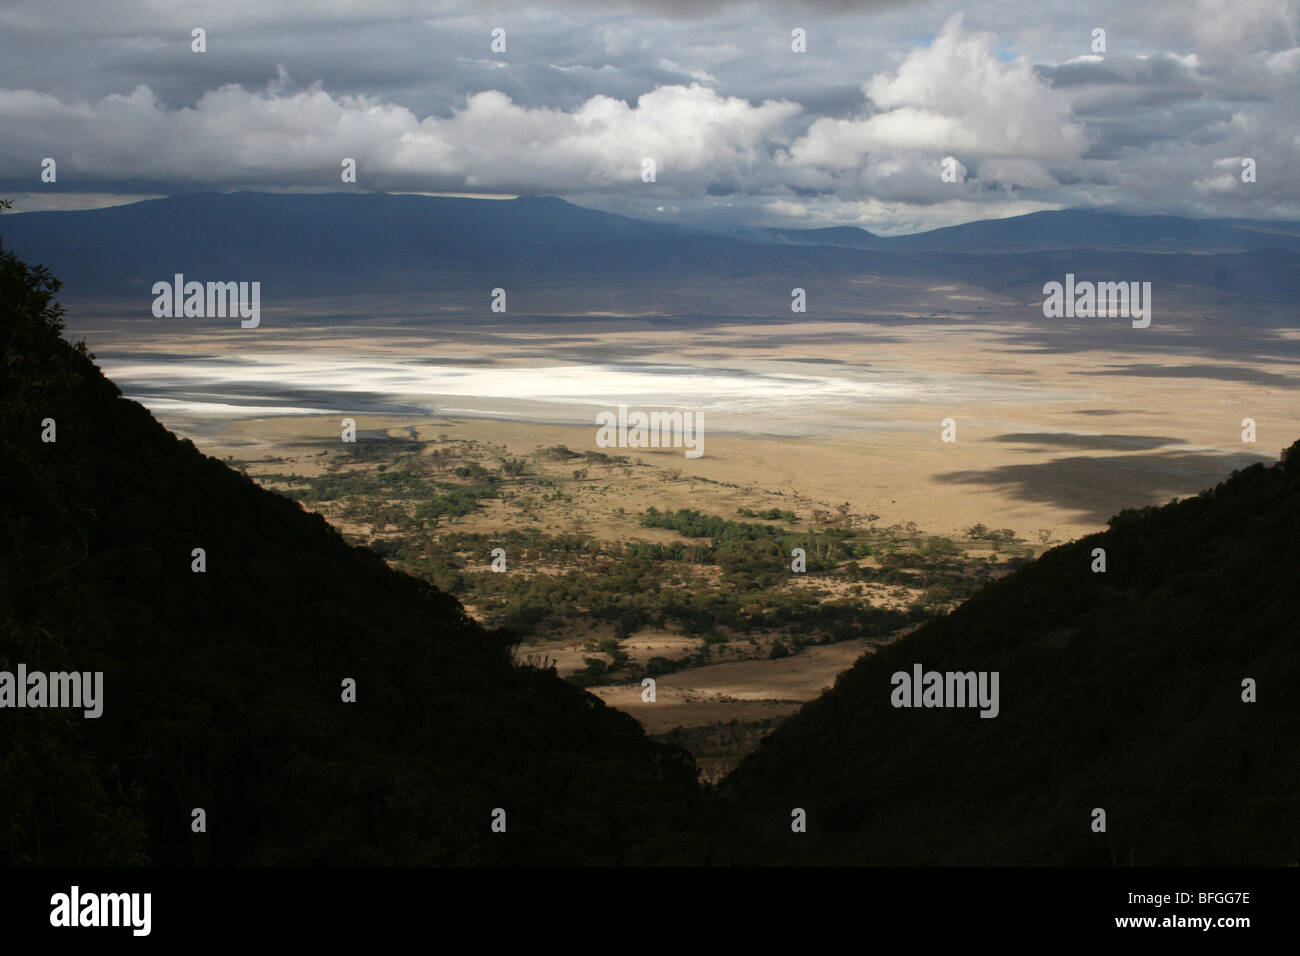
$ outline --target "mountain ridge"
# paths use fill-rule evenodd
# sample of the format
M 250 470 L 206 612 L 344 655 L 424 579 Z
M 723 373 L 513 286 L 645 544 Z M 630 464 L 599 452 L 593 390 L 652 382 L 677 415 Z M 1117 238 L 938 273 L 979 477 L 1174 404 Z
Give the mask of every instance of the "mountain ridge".
M 178 273 L 205 281 L 258 281 L 277 299 L 362 292 L 436 292 L 442 289 L 550 284 L 606 286 L 642 282 L 676 285 L 720 279 L 756 279 L 800 283 L 832 279 L 847 283 L 864 274 L 931 280 L 954 279 L 1027 298 L 1041 294 L 1045 258 L 1062 260 L 1069 271 L 1206 287 L 1251 299 L 1278 303 L 1300 293 L 1300 234 L 1244 230 L 1225 220 L 1133 219 L 1151 234 L 1196 223 L 1184 244 L 1136 254 L 1126 245 L 1079 248 L 1077 239 L 1120 231 L 1109 214 L 1066 211 L 976 223 L 904 237 L 867 236 L 860 245 L 847 240 L 855 227 L 826 230 L 782 230 L 740 234 L 696 230 L 588 209 L 551 196 L 498 200 L 361 193 L 292 194 L 288 193 L 185 194 L 95 210 L 27 213 L 6 218 L 6 242 L 28 260 L 43 263 L 60 275 L 79 300 L 150 299 L 151 286 Z M 1215 252 L 1188 251 L 1211 234 L 1221 235 Z M 1009 246 L 984 234 L 1029 231 Z M 1072 227 L 1081 217 L 1094 224 L 1082 232 Z
M 1143 215 L 1092 209 L 1049 210 L 998 219 L 982 220 L 908 234 L 881 236 L 859 227 L 848 226 L 809 230 L 772 228 L 755 231 L 782 241 L 838 243 L 864 249 L 903 249 L 936 251 L 966 249 L 1003 252 L 1079 250 L 1218 252 L 1244 252 L 1273 248 L 1294 251 L 1300 249 L 1300 222 L 1214 218 L 1200 219 L 1167 215 Z

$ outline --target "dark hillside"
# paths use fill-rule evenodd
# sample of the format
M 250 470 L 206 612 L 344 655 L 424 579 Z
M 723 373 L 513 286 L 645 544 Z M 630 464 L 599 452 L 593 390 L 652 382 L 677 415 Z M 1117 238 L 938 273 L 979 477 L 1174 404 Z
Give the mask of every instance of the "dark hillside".
M 100 374 L 89 355 L 61 340 L 55 281 L 6 253 L 0 260 L 0 485 L 3 489 L 3 534 L 0 538 L 0 671 L 104 671 L 103 716 L 86 720 L 80 710 L 0 708 L 0 862 L 26 864 L 626 862 L 654 856 L 658 833 L 679 823 L 697 799 L 693 763 L 685 752 L 648 743 L 636 721 L 547 672 L 513 666 L 507 635 L 480 629 L 452 597 L 388 569 L 378 556 L 349 546 L 325 522 L 178 440 Z M 491 833 L 491 814 L 497 806 L 507 810 L 507 833 Z M 207 811 L 207 833 L 190 832 L 194 807 Z M 341 701 L 343 678 L 357 680 L 357 703 Z M 206 549 L 207 572 L 191 571 L 193 548 Z M 41 442 L 42 421 L 55 420 L 57 442 Z
M 745 810 L 744 835 L 756 859 L 890 864 L 1293 865 L 1300 861 L 1300 446 L 1299 442 L 1273 467 L 1253 466 L 1195 498 L 1116 516 L 1107 531 L 1056 549 L 981 591 L 949 615 L 860 661 L 827 693 L 786 722 L 723 783 Z M 932 671 L 999 671 L 1000 715 L 981 719 L 978 709 L 893 707 L 891 675 L 917 663 Z M 789 821 L 794 806 L 808 811 L 808 834 L 791 835 Z M 1242 702 L 1245 677 L 1258 683 L 1258 703 Z M 1092 573 L 1093 548 L 1105 548 L 1107 571 Z M 1092 832 L 1093 808 L 1107 811 L 1106 833 Z

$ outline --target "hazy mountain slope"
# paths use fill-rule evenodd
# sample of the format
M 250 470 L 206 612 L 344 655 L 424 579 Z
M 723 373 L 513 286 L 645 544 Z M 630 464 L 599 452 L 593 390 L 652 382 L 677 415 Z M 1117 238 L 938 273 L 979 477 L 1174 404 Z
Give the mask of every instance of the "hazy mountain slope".
M 504 634 L 483 632 L 450 596 L 388 569 L 376 555 L 350 547 L 323 521 L 179 441 L 101 375 L 88 356 L 60 340 L 52 283 L 7 254 L 0 259 L 0 486 L 5 490 L 0 558 L 0 669 L 104 671 L 103 716 L 86 720 L 80 710 L 0 709 L 0 862 L 54 864 L 245 862 L 339 863 L 618 862 L 654 855 L 655 835 L 688 819 L 697 794 L 689 755 L 648 743 L 636 721 L 546 672 L 512 667 Z M 208 833 L 191 833 L 191 809 L 207 810 Z M 506 808 L 508 832 L 490 833 L 491 812 Z M 357 680 L 357 703 L 341 701 L 342 679 Z M 207 573 L 191 571 L 193 548 L 206 549 Z M 56 421 L 57 442 L 40 441 L 46 418 Z
M 805 244 L 839 246 L 873 250 L 887 248 L 892 240 L 888 238 L 875 235 L 867 230 L 856 227 L 830 227 L 811 229 L 785 228 L 771 228 L 752 230 L 741 235 L 759 241 L 781 242 L 795 244 Z
M 1297 442 L 1275 467 L 1253 466 L 1196 498 L 1115 517 L 1106 532 L 1054 549 L 1023 569 L 983 589 L 960 608 L 857 664 L 830 691 L 785 723 L 724 784 L 743 813 L 737 844 L 750 843 L 754 859 L 917 864 L 1294 864 L 1300 860 L 1300 532 L 1300 448 Z M 920 663 L 927 670 L 1000 672 L 1000 715 L 982 719 L 976 710 L 892 707 L 892 674 Z M 809 834 L 790 834 L 790 812 L 796 806 L 809 813 Z M 1258 681 L 1258 703 L 1242 702 L 1242 679 Z M 1107 811 L 1107 832 L 1091 832 L 1093 808 Z M 1093 548 L 1105 548 L 1107 572 L 1091 572 Z
M 1001 219 L 978 221 L 907 236 L 890 237 L 895 248 L 1016 252 L 1051 249 L 1135 250 L 1145 252 L 1239 252 L 1273 247 L 1300 251 L 1300 223 L 1292 222 L 1215 219 L 1194 219 L 1167 215 L 1141 216 L 1085 209 L 1074 209 L 1041 212 Z
M 1300 251 L 1300 222 L 1189 218 L 1163 215 L 1142 216 L 1083 209 L 1067 209 L 979 221 L 912 234 L 884 237 L 856 227 L 756 230 L 753 237 L 768 241 L 838 245 L 871 250 L 996 252 L 1001 254 L 1066 249 L 1218 253 L 1274 248 Z

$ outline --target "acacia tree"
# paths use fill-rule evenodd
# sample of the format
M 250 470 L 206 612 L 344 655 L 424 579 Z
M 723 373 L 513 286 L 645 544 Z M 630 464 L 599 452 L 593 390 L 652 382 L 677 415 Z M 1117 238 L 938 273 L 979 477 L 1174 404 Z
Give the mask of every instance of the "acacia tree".
M 998 550 L 1000 544 L 1009 543 L 1015 540 L 1017 536 L 1014 530 L 1006 528 L 988 532 L 987 536 L 991 543 L 994 551 Z

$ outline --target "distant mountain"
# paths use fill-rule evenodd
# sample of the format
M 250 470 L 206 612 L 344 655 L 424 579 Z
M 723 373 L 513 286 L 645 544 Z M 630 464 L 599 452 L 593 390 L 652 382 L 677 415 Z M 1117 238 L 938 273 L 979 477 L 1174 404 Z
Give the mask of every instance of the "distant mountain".
M 782 725 L 722 783 L 738 825 L 731 842 L 763 862 L 943 865 L 1295 865 L 1300 862 L 1300 632 L 1300 446 L 1297 441 L 1275 466 L 1253 465 L 1193 499 L 1116 515 L 1107 531 L 1060 547 L 984 589 L 952 612 L 856 663 L 829 691 Z M 916 667 L 935 672 L 999 674 L 999 713 L 986 719 L 977 708 L 895 707 L 896 674 L 914 675 Z M 807 811 L 808 833 L 791 833 L 792 807 Z M 1256 683 L 1257 702 L 1244 702 L 1246 679 Z M 1095 809 L 1105 810 L 1105 832 L 1094 832 Z M 1104 549 L 1105 572 L 1093 572 L 1098 549 Z
M 588 276 L 607 279 L 646 275 L 658 277 L 762 274 L 779 265 L 817 272 L 850 267 L 855 255 L 842 249 L 795 256 L 778 246 L 755 244 L 582 208 L 555 198 L 488 200 L 379 194 L 204 194 L 183 195 L 96 210 L 5 215 L 3 234 L 7 246 L 54 271 L 77 296 L 148 295 L 151 285 L 178 272 L 196 280 L 257 280 L 276 295 L 417 291 L 470 284 L 490 287 L 526 279 L 548 280 L 558 276 Z
M 751 238 L 788 243 L 833 245 L 871 250 L 1015 253 L 1076 249 L 1151 252 L 1229 253 L 1268 249 L 1300 251 L 1300 222 L 1186 218 L 1173 216 L 1137 216 L 1093 210 L 1059 210 L 974 222 L 907 235 L 883 237 L 853 226 L 824 229 L 758 229 Z
M 0 556 L 0 672 L 102 672 L 102 716 L 87 719 L 79 709 L 0 708 L 0 865 L 190 864 L 617 863 L 656 858 L 659 833 L 693 825 L 699 810 L 693 761 L 684 751 L 649 743 L 636 721 L 547 671 L 513 665 L 509 634 L 481 629 L 453 597 L 390 569 L 370 551 L 351 547 L 324 521 L 177 439 L 103 377 L 87 354 L 60 339 L 53 281 L 0 254 L 0 486 L 5 491 Z M 193 810 L 206 811 L 206 833 L 192 832 Z M 506 833 L 491 831 L 495 808 L 505 810 Z M 345 679 L 355 680 L 355 703 L 343 701 Z M 203 549 L 206 569 L 196 574 L 194 549 Z
M 201 281 L 260 281 L 267 301 L 340 294 L 427 293 L 445 289 L 532 285 L 631 287 L 640 282 L 681 289 L 705 281 L 738 279 L 799 285 L 831 279 L 848 283 L 862 275 L 958 281 L 1026 298 L 1040 297 L 1043 283 L 1068 271 L 1100 278 L 1194 285 L 1260 301 L 1285 302 L 1300 294 L 1300 227 L 1296 224 L 1124 216 L 1080 211 L 1053 212 L 971 224 L 910 236 L 886 238 L 853 228 L 755 231 L 742 237 L 690 230 L 582 208 L 555 198 L 488 200 L 380 194 L 203 194 L 177 196 L 96 210 L 5 215 L 4 242 L 30 261 L 47 265 L 65 281 L 68 299 L 152 301 L 151 286 L 179 274 Z
M 874 250 L 888 249 L 894 241 L 857 227 L 833 227 L 816 229 L 772 228 L 744 231 L 738 235 L 753 241 L 777 242 L 799 245 L 822 245 Z

